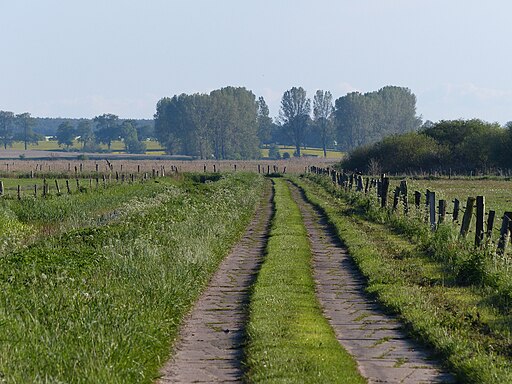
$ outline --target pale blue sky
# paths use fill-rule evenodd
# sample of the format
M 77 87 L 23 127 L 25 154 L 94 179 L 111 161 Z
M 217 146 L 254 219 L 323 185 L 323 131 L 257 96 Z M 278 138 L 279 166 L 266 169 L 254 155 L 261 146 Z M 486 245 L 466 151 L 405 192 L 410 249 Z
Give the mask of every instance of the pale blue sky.
M 503 123 L 512 119 L 512 49 L 511 28 L 512 3 L 508 0 L 244 0 L 0 0 L 0 109 L 18 113 L 29 111 L 35 116 L 90 117 L 104 113 L 114 113 L 125 118 L 152 118 L 157 100 L 180 93 L 207 92 L 227 85 L 244 86 L 267 100 L 273 116 L 277 115 L 282 92 L 293 86 L 303 86 L 311 97 L 317 89 L 330 90 L 336 99 L 355 89 L 364 92 L 376 90 L 386 85 L 407 86 L 418 96 L 417 113 L 430 120 L 479 117 L 485 120 Z

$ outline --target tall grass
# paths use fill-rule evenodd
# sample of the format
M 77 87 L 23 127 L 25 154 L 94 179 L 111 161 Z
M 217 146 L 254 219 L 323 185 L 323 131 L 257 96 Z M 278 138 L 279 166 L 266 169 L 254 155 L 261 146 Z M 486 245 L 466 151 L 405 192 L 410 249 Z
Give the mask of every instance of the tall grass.
M 186 182 L 131 200 L 121 220 L 115 220 L 105 225 L 76 229 L 38 241 L 24 249 L 0 258 L 0 373 L 6 382 L 149 383 L 157 377 L 159 368 L 169 356 L 171 343 L 182 318 L 232 244 L 238 239 L 251 216 L 262 187 L 262 179 L 255 175 L 237 174 L 206 185 Z

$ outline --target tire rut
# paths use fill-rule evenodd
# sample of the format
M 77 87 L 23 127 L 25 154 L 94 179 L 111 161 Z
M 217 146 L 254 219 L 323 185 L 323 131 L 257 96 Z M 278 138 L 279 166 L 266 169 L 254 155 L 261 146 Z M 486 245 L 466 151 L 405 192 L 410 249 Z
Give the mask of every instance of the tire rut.
M 195 304 L 180 330 L 179 336 L 174 348 L 174 355 L 161 371 L 161 377 L 157 383 L 192 383 L 239 382 L 243 380 L 244 370 L 242 364 L 244 355 L 243 350 L 245 343 L 245 327 L 247 320 L 247 307 L 249 303 L 250 289 L 260 268 L 264 256 L 273 209 L 273 192 L 270 183 L 268 183 L 261 203 L 241 240 L 236 244 L 229 254 L 221 263 L 206 289 Z
M 339 342 L 357 361 L 361 374 L 368 379 L 368 383 L 454 383 L 455 379 L 451 374 L 441 369 L 439 362 L 434 360 L 428 350 L 407 336 L 397 318 L 384 313 L 375 301 L 369 298 L 364 292 L 365 282 L 353 261 L 324 216 L 317 211 L 306 199 L 301 190 L 290 183 L 293 198 L 299 206 L 310 240 L 313 259 L 312 263 L 317 295 L 324 314 L 330 323 Z

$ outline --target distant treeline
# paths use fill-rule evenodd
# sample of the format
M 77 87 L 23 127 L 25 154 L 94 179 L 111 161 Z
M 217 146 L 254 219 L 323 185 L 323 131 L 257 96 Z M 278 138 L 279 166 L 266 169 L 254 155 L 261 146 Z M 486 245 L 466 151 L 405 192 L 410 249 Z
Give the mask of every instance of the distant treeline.
M 48 136 L 55 137 L 59 144 L 68 148 L 74 144 L 74 140 L 78 140 L 83 151 L 94 152 L 101 151 L 99 144 L 106 144 L 109 150 L 113 140 L 123 140 L 127 152 L 134 153 L 144 153 L 146 149 L 144 141 L 149 138 L 154 138 L 154 120 L 124 120 L 113 114 L 104 114 L 91 119 L 40 118 L 31 117 L 30 113 L 15 114 L 9 111 L 0 111 L 0 144 L 5 148 L 12 146 L 14 142 L 23 142 L 26 150 L 28 144 L 36 143 Z
M 145 151 L 144 139 L 156 137 L 169 154 L 185 155 L 205 159 L 251 159 L 260 157 L 261 146 L 267 146 L 272 157 L 279 158 L 278 144 L 295 146 L 294 156 L 301 156 L 301 149 L 305 147 L 323 147 L 325 157 L 327 149 L 346 151 L 359 146 L 373 143 L 389 135 L 417 130 L 422 123 L 416 115 L 416 98 L 409 89 L 395 86 L 387 86 L 377 91 L 366 93 L 353 92 L 334 100 L 330 91 L 317 90 L 311 101 L 302 87 L 293 87 L 283 93 L 278 117 L 269 117 L 269 109 L 263 97 L 257 98 L 252 91 L 242 87 L 225 87 L 206 94 L 183 94 L 162 98 L 157 104 L 154 120 L 124 120 L 115 115 L 107 113 L 90 119 L 34 118 L 29 113 L 17 114 L 0 110 L 0 143 L 6 148 L 16 141 L 22 141 L 26 144 L 39 141 L 42 135 L 55 136 L 61 146 L 70 147 L 75 139 L 79 140 L 83 151 L 100 151 L 99 144 L 105 144 L 110 148 L 112 141 L 122 139 L 128 152 L 141 153 Z
M 353 150 L 340 166 L 346 169 L 375 173 L 388 172 L 429 172 L 433 171 L 456 172 L 467 172 L 476 171 L 485 172 L 491 169 L 512 169 L 512 122 L 507 123 L 504 128 L 496 123 L 490 123 L 477 119 L 469 120 L 443 120 L 436 123 L 426 122 L 418 132 L 390 136 L 372 145 L 362 146 Z
M 94 125 L 94 119 L 76 118 L 60 118 L 38 117 L 34 117 L 34 126 L 33 128 L 34 132 L 40 134 L 44 136 L 55 136 L 57 132 L 59 125 L 65 122 L 68 122 L 74 126 L 78 126 L 81 122 L 86 121 Z M 136 126 L 141 127 L 145 126 L 150 134 L 153 138 L 154 120 L 152 119 L 120 119 L 121 121 L 128 120 L 135 122 Z
M 416 98 L 408 88 L 388 86 L 377 91 L 363 94 L 354 92 L 339 98 L 333 104 L 333 97 L 329 91 L 317 90 L 311 103 L 303 87 L 294 87 L 284 92 L 278 117 L 273 119 L 269 115 L 269 109 L 263 97 L 257 98 L 249 89 L 238 87 L 227 87 L 213 91 L 209 94 L 184 94 L 163 98 L 158 102 L 155 117 L 155 135 L 168 153 L 187 155 L 202 158 L 230 159 L 259 157 L 259 147 L 266 145 L 284 144 L 295 146 L 295 156 L 300 156 L 301 148 L 310 146 L 323 148 L 325 153 L 327 149 L 346 150 L 377 141 L 388 135 L 413 131 L 420 127 L 421 121 L 416 115 Z M 269 153 L 279 156 L 278 152 L 274 150 Z

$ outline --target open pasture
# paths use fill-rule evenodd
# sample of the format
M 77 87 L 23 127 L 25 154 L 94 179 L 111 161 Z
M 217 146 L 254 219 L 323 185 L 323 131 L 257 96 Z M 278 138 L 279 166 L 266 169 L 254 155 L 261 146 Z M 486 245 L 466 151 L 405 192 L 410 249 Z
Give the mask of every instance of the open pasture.
M 446 222 L 452 222 L 457 229 L 460 230 L 463 217 L 466 207 L 468 197 L 484 196 L 485 200 L 485 205 L 484 209 L 485 213 L 484 218 L 486 225 L 490 210 L 495 211 L 495 217 L 491 234 L 491 242 L 497 243 L 500 233 L 500 229 L 504 213 L 512 211 L 512 181 L 508 178 L 462 178 L 450 179 L 446 178 L 432 179 L 407 179 L 409 204 L 414 205 L 414 192 L 419 191 L 422 195 L 421 199 L 420 210 L 426 217 L 428 214 L 428 208 L 426 205 L 426 191 L 435 192 L 436 208 L 437 213 L 439 200 L 445 200 L 447 204 L 446 209 Z M 400 184 L 400 179 L 391 179 L 390 182 L 388 202 L 393 202 L 393 192 Z M 473 210 L 468 239 L 473 241 L 475 235 L 476 227 L 475 210 Z M 457 221 L 453 221 L 454 202 L 456 198 L 460 201 L 460 209 Z
M 453 207 L 453 200 L 457 198 L 464 203 L 469 196 L 475 197 L 479 195 L 485 196 L 487 209 L 492 209 L 501 215 L 506 211 L 512 211 L 512 181 L 508 178 L 478 179 L 463 178 L 459 179 L 447 179 L 440 179 L 430 180 L 414 179 L 408 180 L 410 193 L 416 190 L 423 192 L 424 194 L 427 189 L 436 192 L 436 199 L 445 199 Z

